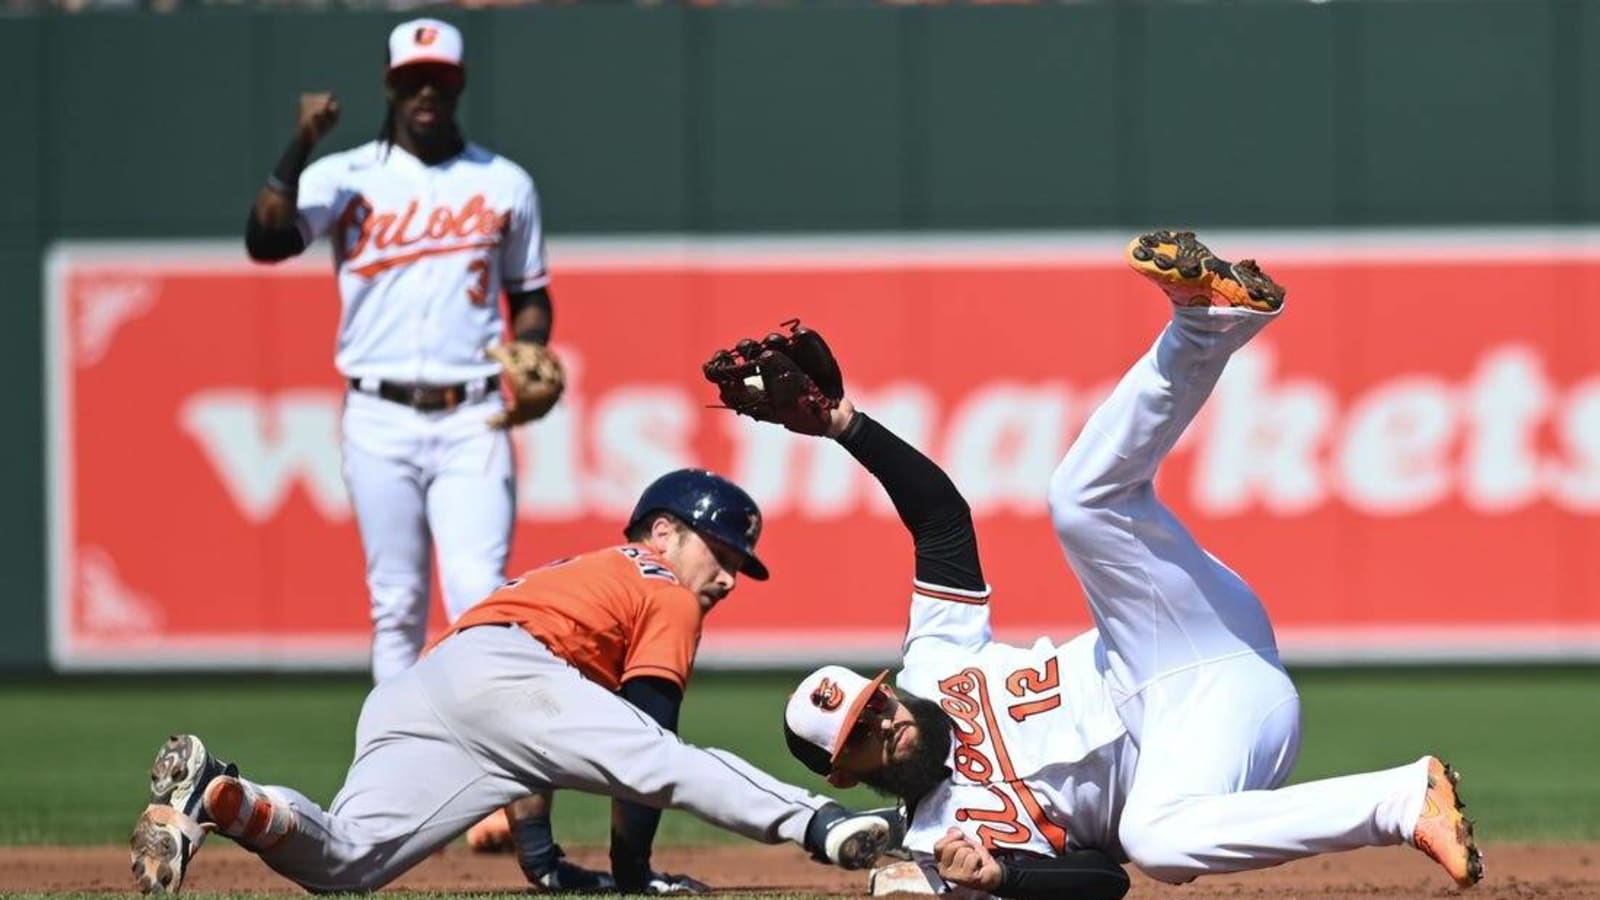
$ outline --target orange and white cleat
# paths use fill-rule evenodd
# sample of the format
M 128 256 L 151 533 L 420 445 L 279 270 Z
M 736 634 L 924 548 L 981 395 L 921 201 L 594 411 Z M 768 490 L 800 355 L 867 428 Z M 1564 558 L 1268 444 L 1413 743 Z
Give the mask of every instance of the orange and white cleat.
M 478 853 L 507 853 L 515 851 L 509 820 L 503 807 L 494 811 L 467 831 L 466 839 L 471 851 Z
M 1285 290 L 1261 270 L 1253 259 L 1230 263 L 1218 258 L 1190 232 L 1157 231 L 1137 236 L 1127 247 L 1127 263 L 1137 272 L 1161 287 L 1174 304 L 1183 307 L 1213 306 L 1242 308 L 1272 314 L 1280 309 L 1286 296 Z
M 1460 775 L 1448 765 L 1435 757 L 1428 757 L 1428 784 L 1423 810 L 1414 829 L 1412 843 L 1443 867 L 1459 887 L 1471 887 L 1483 877 L 1482 855 L 1475 843 L 1472 821 L 1464 817 L 1460 810 L 1465 808 L 1457 789 Z

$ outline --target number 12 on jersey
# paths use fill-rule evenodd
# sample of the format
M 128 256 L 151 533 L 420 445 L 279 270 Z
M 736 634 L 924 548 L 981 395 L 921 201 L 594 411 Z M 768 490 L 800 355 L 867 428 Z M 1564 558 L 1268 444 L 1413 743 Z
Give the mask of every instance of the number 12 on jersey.
M 1035 697 L 1007 706 L 1007 712 L 1014 721 L 1021 722 L 1030 716 L 1057 708 L 1061 705 L 1058 659 L 1052 655 L 1040 670 L 1025 668 L 1014 671 L 1005 680 L 1006 691 L 1012 696 L 1018 698 Z

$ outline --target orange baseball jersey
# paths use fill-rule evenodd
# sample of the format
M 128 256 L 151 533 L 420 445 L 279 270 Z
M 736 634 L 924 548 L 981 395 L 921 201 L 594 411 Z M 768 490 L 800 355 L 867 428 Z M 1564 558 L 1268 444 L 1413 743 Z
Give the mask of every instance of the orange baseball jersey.
M 479 624 L 516 623 L 589 678 L 615 692 L 629 678 L 643 676 L 661 677 L 684 688 L 691 671 L 704 617 L 697 598 L 679 582 L 675 573 L 654 551 L 640 544 L 612 547 L 556 561 L 513 578 L 463 615 L 445 636 Z

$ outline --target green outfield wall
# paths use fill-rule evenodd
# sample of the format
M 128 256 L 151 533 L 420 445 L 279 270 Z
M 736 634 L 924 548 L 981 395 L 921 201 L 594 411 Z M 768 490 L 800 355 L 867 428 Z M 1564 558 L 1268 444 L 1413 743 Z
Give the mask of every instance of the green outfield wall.
M 1151 3 L 1125 1 L 1013 7 L 640 8 L 606 5 L 448 13 L 466 32 L 471 80 L 462 115 L 471 136 L 525 164 L 538 180 L 551 233 L 867 231 L 1132 227 L 1158 223 L 1266 227 L 1594 222 L 1600 215 L 1600 179 L 1592 162 L 1600 142 L 1600 5 L 1569 0 Z M 0 19 L 0 77 L 13 91 L 0 151 L 0 274 L 11 319 L 0 335 L 0 378 L 16 433 L 0 446 L 0 584 L 13 615 L 0 635 L 0 669 L 43 665 L 45 566 L 40 277 L 43 251 L 55 240 L 230 235 L 239 231 L 250 197 L 282 147 L 300 90 L 335 89 L 346 109 L 330 148 L 363 141 L 378 128 L 383 36 L 399 15 L 223 12 L 166 16 L 113 14 Z

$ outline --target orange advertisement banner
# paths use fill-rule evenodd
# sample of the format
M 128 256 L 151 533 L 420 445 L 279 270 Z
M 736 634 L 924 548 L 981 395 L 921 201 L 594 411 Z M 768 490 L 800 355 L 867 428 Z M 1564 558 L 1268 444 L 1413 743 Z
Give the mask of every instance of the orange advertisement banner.
M 702 664 L 751 665 L 894 658 L 906 615 L 912 546 L 877 485 L 840 448 L 707 408 L 717 400 L 698 369 L 711 350 L 799 315 L 834 344 L 857 402 L 942 463 L 971 501 L 1001 637 L 1064 639 L 1089 625 L 1081 597 L 1045 518 L 1045 486 L 1052 468 L 1098 399 L 1152 340 L 1168 313 L 1164 298 L 1122 267 L 1116 240 L 1021 238 L 558 243 L 552 250 L 558 350 L 574 381 L 555 414 L 518 432 L 519 514 L 513 570 L 615 541 L 640 487 L 667 468 L 704 464 L 746 485 L 768 512 L 762 550 L 774 579 L 745 585 L 707 621 Z M 1161 494 L 1208 548 L 1251 582 L 1269 605 L 1289 658 L 1310 660 L 1600 656 L 1600 258 L 1573 258 L 1556 241 L 1352 240 L 1339 250 L 1235 237 L 1212 244 L 1251 251 L 1291 292 L 1286 314 L 1240 355 L 1159 478 Z M 324 257 L 270 269 L 249 264 L 231 243 L 60 246 L 49 260 L 53 660 L 63 669 L 169 666 L 322 668 L 365 666 L 369 623 L 361 553 L 340 470 L 341 381 L 331 365 L 339 301 Z

